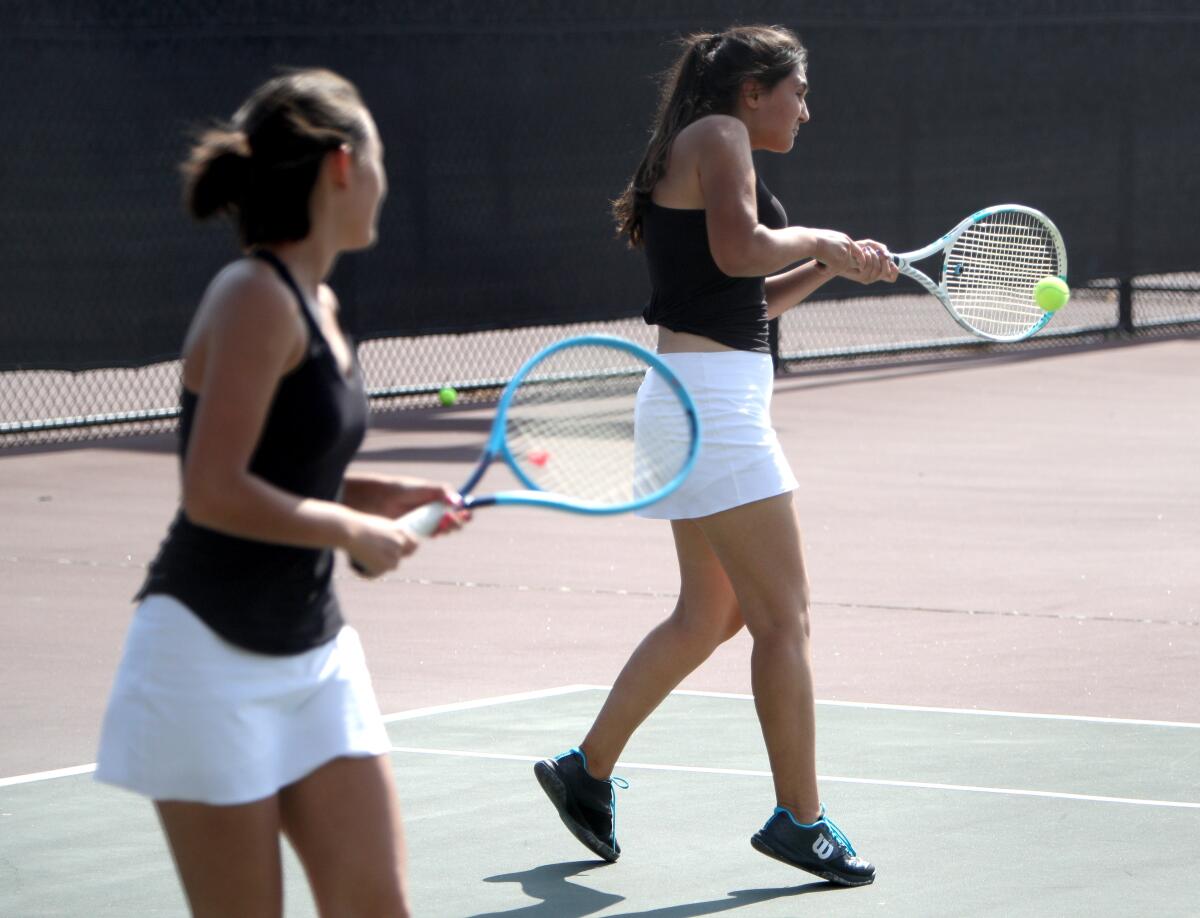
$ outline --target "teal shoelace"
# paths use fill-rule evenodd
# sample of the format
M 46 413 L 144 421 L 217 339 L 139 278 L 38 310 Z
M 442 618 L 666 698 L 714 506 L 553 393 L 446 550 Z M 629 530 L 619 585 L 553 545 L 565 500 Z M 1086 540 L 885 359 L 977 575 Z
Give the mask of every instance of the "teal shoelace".
M 831 832 L 835 837 L 845 848 L 851 857 L 857 857 L 856 852 L 849 840 L 838 826 L 825 813 L 823 806 L 821 816 L 818 822 L 823 821 L 829 828 Z
M 617 807 L 616 788 L 629 789 L 629 782 L 625 779 L 621 777 L 613 775 L 608 779 L 611 787 L 612 826 L 612 842 L 615 846 L 616 839 L 617 819 L 616 815 L 617 811 Z

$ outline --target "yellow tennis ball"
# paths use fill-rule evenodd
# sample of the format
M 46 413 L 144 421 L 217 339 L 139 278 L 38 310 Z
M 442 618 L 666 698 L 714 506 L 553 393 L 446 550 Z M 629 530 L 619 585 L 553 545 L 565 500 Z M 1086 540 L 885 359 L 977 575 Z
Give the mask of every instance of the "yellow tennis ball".
M 456 390 L 452 387 L 447 386 L 440 389 L 438 395 L 440 403 L 444 406 L 451 406 L 456 403 L 458 394 Z
M 1038 306 L 1046 312 L 1053 313 L 1060 309 L 1070 299 L 1070 291 L 1068 285 L 1060 278 L 1056 276 L 1046 276 L 1038 281 L 1034 289 L 1034 299 Z

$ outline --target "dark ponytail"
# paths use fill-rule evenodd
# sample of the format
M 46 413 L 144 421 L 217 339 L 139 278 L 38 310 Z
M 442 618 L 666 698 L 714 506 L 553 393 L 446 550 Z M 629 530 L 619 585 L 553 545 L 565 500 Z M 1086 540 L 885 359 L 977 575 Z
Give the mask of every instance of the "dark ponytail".
M 622 193 L 613 203 L 613 214 L 617 224 L 617 233 L 635 247 L 642 243 L 642 219 L 654 188 L 665 172 L 671 145 L 684 128 L 705 115 L 733 113 L 744 81 L 754 79 L 768 91 L 806 61 L 806 50 L 792 31 L 778 26 L 730 27 L 722 33 L 695 33 L 682 40 L 683 51 L 662 78 L 659 105 L 648 146 L 634 175 Z
M 328 70 L 302 70 L 282 74 L 259 87 L 227 123 L 202 131 L 181 168 L 184 179 L 184 204 L 189 213 L 200 221 L 221 213 L 235 219 L 242 243 L 247 247 L 262 243 L 299 240 L 310 232 L 309 201 L 325 155 L 344 144 L 355 145 L 366 139 L 366 110 L 353 84 Z
M 242 132 L 226 129 L 214 128 L 206 131 L 201 135 L 181 169 L 185 177 L 184 197 L 186 209 L 196 219 L 203 220 L 221 212 L 227 212 L 235 202 L 244 200 L 249 182 L 251 153 L 247 139 Z

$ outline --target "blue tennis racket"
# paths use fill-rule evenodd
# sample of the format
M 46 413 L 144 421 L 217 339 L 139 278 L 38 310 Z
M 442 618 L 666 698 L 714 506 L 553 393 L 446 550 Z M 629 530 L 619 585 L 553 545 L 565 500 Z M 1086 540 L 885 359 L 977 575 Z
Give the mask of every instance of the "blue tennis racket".
M 650 505 L 672 492 L 685 480 L 695 461 L 700 441 L 700 422 L 690 395 L 672 371 L 650 351 L 623 339 L 599 334 L 564 339 L 539 351 L 522 365 L 502 391 L 488 440 L 474 471 L 460 490 L 468 509 L 499 505 L 529 505 L 588 514 L 617 514 Z M 655 425 L 635 425 L 637 391 L 648 372 L 661 376 L 672 407 L 655 411 Z M 399 524 L 416 536 L 427 537 L 437 530 L 448 507 L 436 501 L 400 517 Z M 522 487 L 481 495 L 472 493 L 492 464 L 498 460 L 509 466 Z

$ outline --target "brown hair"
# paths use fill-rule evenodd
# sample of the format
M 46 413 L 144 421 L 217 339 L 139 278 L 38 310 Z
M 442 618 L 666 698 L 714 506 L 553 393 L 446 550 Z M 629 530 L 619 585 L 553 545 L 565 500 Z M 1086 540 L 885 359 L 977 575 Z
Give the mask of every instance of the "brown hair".
M 307 69 L 283 73 L 258 87 L 228 122 L 202 131 L 181 168 L 184 178 L 184 203 L 191 216 L 202 221 L 218 213 L 235 219 L 243 245 L 304 239 L 310 231 L 309 200 L 325 155 L 345 144 L 358 144 L 366 138 L 365 107 L 354 84 L 329 70 Z
M 797 67 L 806 65 L 807 53 L 796 34 L 784 27 L 755 25 L 729 28 L 719 33 L 695 33 L 682 39 L 683 51 L 662 79 L 659 106 L 648 146 L 634 175 L 622 193 L 612 204 L 619 236 L 625 236 L 632 247 L 642 243 L 642 218 L 654 187 L 664 174 L 671 143 L 686 126 L 706 115 L 733 113 L 743 82 L 753 79 L 769 91 Z

